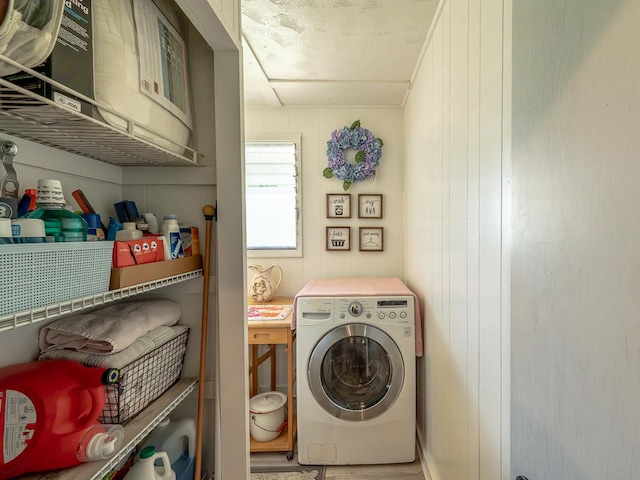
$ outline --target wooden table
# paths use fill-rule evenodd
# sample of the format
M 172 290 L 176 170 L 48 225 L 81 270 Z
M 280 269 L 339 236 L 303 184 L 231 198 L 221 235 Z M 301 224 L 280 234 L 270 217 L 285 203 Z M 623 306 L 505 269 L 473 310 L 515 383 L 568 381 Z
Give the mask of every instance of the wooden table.
M 293 352 L 293 344 L 296 337 L 296 331 L 291 329 L 292 313 L 285 320 L 248 320 L 249 363 L 249 380 L 251 397 L 258 393 L 258 367 L 266 361 L 270 359 L 270 391 L 276 390 L 276 346 L 280 344 L 286 345 L 287 359 L 287 425 L 282 433 L 272 441 L 266 442 L 258 442 L 250 438 L 250 452 L 264 452 L 287 451 L 287 459 L 292 460 L 294 453 L 294 445 L 297 429 L 297 422 L 293 404 L 293 389 L 296 379 Z M 292 304 L 293 298 L 276 298 L 266 303 L 259 303 L 249 300 L 249 305 L 272 305 Z M 259 345 L 269 345 L 267 351 L 259 356 Z

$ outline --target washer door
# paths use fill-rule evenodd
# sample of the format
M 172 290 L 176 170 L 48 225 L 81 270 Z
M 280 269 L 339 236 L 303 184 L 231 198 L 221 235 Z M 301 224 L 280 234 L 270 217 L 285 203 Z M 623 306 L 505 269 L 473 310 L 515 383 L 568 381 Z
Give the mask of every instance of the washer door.
M 311 390 L 317 402 L 332 416 L 346 420 L 357 421 L 369 420 L 382 414 L 395 402 L 401 390 L 404 380 L 404 364 L 399 348 L 389 335 L 374 326 L 359 323 L 340 326 L 328 332 L 316 345 L 309 360 L 308 377 Z

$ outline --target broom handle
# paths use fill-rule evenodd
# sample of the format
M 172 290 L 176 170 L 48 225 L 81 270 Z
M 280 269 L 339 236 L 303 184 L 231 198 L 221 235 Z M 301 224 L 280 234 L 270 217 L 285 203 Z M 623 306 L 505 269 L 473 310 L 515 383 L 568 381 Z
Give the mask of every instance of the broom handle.
M 201 480 L 202 462 L 202 444 L 204 417 L 204 397 L 206 364 L 208 313 L 209 283 L 210 258 L 211 254 L 212 221 L 215 215 L 215 208 L 211 205 L 205 205 L 202 210 L 205 218 L 205 241 L 203 265 L 203 273 L 204 279 L 202 303 L 202 310 L 200 354 L 200 360 L 198 386 L 198 405 L 195 460 L 195 469 L 194 480 Z

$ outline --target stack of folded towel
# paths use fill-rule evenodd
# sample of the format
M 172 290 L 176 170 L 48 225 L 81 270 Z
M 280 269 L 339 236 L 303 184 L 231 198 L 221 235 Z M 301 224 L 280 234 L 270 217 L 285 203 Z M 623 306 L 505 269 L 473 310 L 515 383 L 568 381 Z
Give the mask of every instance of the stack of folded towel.
M 80 314 L 60 319 L 49 324 L 42 328 L 39 335 L 40 360 L 53 359 L 65 359 L 96 367 L 121 369 L 131 363 L 185 332 L 188 327 L 176 325 L 182 314 L 180 303 L 166 299 L 152 299 L 116 304 L 88 313 Z M 135 391 L 149 390 L 145 382 L 154 382 L 154 390 L 162 392 L 177 380 L 180 372 L 170 371 L 163 375 L 156 371 L 148 371 L 144 378 L 137 378 L 147 369 L 141 368 L 119 380 L 126 383 L 128 391 L 122 397 L 138 402 Z M 125 393 L 116 389 L 107 389 L 107 404 L 113 402 L 118 403 L 119 394 Z M 118 406 L 123 410 L 139 410 L 138 405 L 127 404 Z M 109 424 L 109 418 L 100 420 Z M 113 412 L 114 417 L 118 419 L 118 412 Z M 186 350 L 186 344 L 179 347 Z
M 149 348 L 159 345 L 176 336 L 177 329 L 167 329 L 179 321 L 181 314 L 181 307 L 177 302 L 166 299 L 153 299 L 112 305 L 90 313 L 80 314 L 60 319 L 49 324 L 42 328 L 39 335 L 40 359 L 65 358 L 96 366 L 117 368 L 147 353 Z M 186 327 L 178 327 L 180 334 Z

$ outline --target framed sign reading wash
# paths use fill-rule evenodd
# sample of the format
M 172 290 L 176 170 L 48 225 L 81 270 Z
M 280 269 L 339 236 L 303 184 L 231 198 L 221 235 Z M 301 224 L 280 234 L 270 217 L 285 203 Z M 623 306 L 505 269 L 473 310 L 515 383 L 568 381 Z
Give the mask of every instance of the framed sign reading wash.
M 326 218 L 351 218 L 351 194 L 326 194 Z

